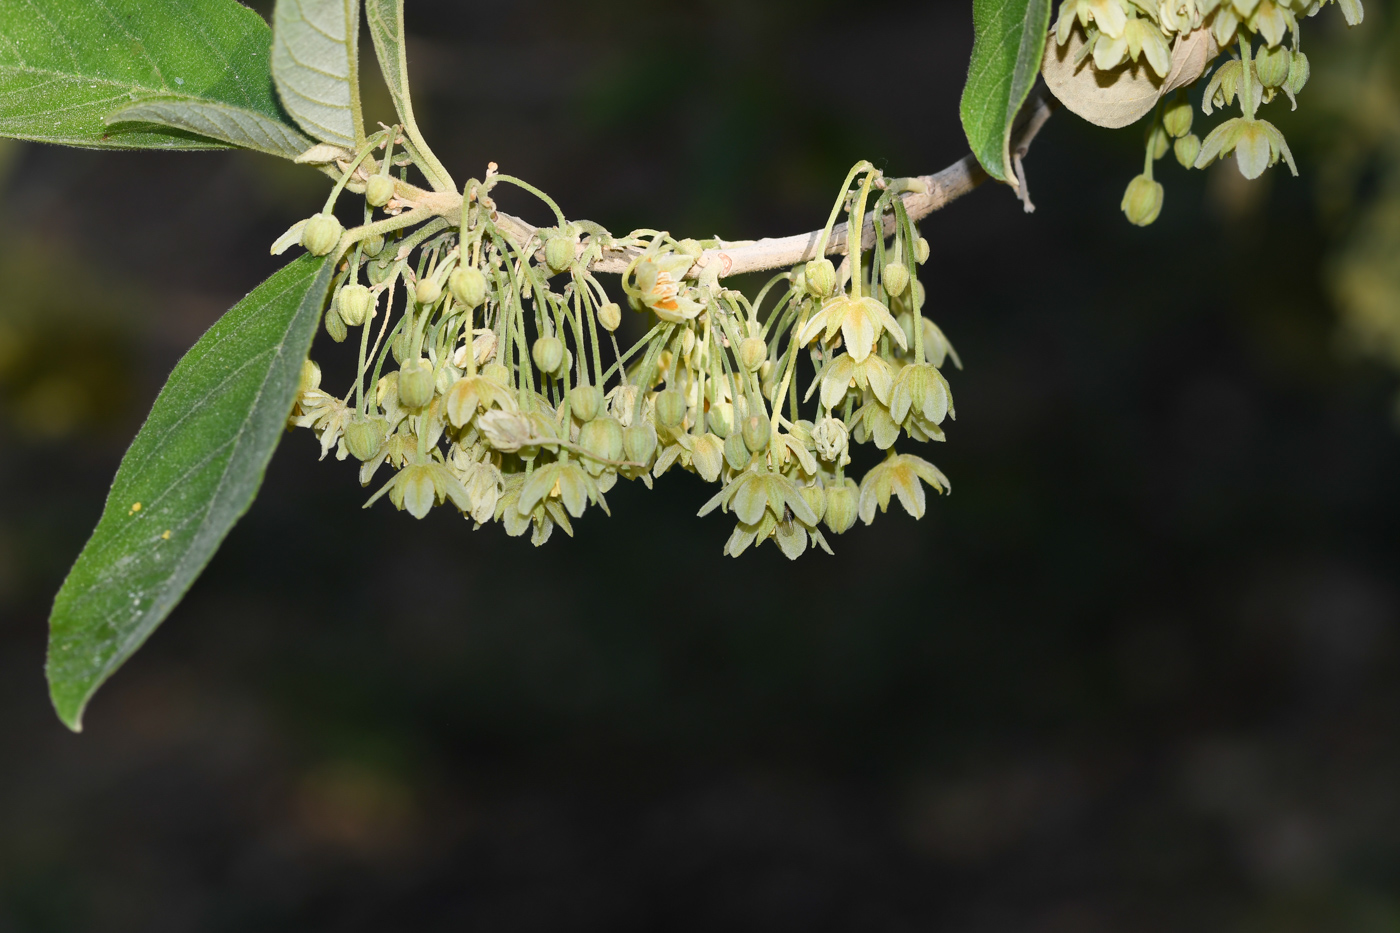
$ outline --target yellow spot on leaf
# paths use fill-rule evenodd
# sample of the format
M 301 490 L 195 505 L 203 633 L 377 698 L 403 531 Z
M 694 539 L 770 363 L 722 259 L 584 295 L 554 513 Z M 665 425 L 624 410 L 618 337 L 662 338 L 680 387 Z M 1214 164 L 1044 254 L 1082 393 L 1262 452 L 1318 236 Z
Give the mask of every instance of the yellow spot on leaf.
M 171 536 L 171 530 L 165 530 L 161 536 L 162 540 L 169 540 Z
M 142 509 L 142 503 L 138 501 L 133 504 L 130 509 L 129 515 L 134 515 Z

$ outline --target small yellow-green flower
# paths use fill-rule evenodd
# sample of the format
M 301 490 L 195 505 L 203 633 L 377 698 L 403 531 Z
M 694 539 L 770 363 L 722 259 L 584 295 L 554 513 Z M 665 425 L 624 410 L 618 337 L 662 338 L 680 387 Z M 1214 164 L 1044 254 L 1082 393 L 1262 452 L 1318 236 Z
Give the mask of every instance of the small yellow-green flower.
M 950 490 L 950 484 L 945 475 L 929 462 L 911 454 L 895 454 L 892 450 L 886 460 L 868 473 L 861 482 L 859 513 L 861 520 L 868 524 L 873 523 L 877 506 L 880 512 L 886 511 L 892 495 L 896 495 L 907 512 L 916 519 L 922 518 L 926 505 L 925 494 L 920 481 L 926 482 L 937 492 L 942 493 Z
M 828 300 L 822 307 L 801 329 L 796 338 L 798 346 L 805 346 L 821 335 L 823 341 L 829 341 L 840 331 L 847 349 L 855 364 L 864 361 L 873 350 L 882 332 L 888 332 L 902 350 L 907 348 L 906 336 L 885 305 L 871 297 L 854 298 L 843 294 Z

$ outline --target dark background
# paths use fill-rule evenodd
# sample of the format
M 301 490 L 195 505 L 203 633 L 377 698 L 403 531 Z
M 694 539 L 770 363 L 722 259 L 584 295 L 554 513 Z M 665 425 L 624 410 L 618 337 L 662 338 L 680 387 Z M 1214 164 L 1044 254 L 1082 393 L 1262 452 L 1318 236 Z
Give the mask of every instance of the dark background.
M 1189 174 L 1164 160 L 1167 206 L 1154 228 L 1130 228 L 1117 203 L 1141 163 L 1140 131 L 1100 131 L 1062 111 L 1046 127 L 1027 163 L 1036 214 L 991 185 L 927 220 L 929 305 L 967 365 L 951 376 L 959 418 L 931 457 L 955 486 L 918 524 L 896 509 L 792 564 L 768 546 L 734 561 L 720 557 L 729 522 L 693 515 L 711 491 L 688 474 L 615 491 L 611 520 L 594 512 L 540 549 L 438 511 L 420 523 L 382 503 L 367 512 L 350 463 L 320 462 L 311 432 L 292 433 L 274 458 L 261 497 L 170 621 L 95 700 L 83 736 L 68 734 L 48 708 L 42 666 L 49 601 L 96 519 L 121 454 L 178 355 L 224 310 L 277 266 L 266 245 L 325 198 L 324 177 L 256 154 L 107 154 L 15 145 L 5 148 L 0 316 L 0 931 L 836 930 L 1091 933 L 1098 931 L 1388 931 L 1400 929 L 1400 575 L 1400 439 L 1392 422 L 1393 374 L 1340 349 L 1324 276 L 1346 221 L 1319 221 L 1315 188 L 1334 138 L 1272 105 L 1305 173 L 1243 186 L 1233 168 Z M 956 111 L 972 33 L 967 2 L 490 3 L 410 0 L 411 66 L 425 132 L 460 180 L 493 161 L 553 193 L 571 216 L 692 235 L 775 236 L 820 227 L 845 169 L 866 156 L 894 175 L 935 171 L 966 151 Z M 1305 26 L 1317 76 L 1327 57 L 1361 54 L 1333 8 Z M 1384 34 L 1386 8 L 1372 1 L 1363 30 Z M 371 119 L 391 116 L 382 96 L 371 94 Z M 323 334 L 313 355 L 337 355 Z

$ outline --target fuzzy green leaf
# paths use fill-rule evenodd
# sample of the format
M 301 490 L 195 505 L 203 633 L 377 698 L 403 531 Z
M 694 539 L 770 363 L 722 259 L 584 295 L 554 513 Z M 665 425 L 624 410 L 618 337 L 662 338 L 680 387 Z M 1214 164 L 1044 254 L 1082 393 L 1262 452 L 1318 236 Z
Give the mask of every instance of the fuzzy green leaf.
M 350 149 L 357 149 L 364 139 L 358 84 L 359 0 L 277 0 L 273 15 L 272 75 L 284 106 L 302 128 L 317 139 Z
M 174 608 L 255 497 L 271 455 L 282 436 L 299 389 L 301 372 L 330 287 L 334 264 L 305 255 L 272 276 L 224 315 L 176 366 L 120 466 L 99 523 L 56 598 L 51 618 L 47 673 L 54 707 L 68 727 L 80 731 L 83 711 L 92 695 L 145 641 Z
M 960 108 L 962 122 L 973 152 L 989 176 L 1014 183 L 1009 147 L 1011 128 L 1039 73 L 1049 24 L 1050 0 L 973 0 L 975 42 Z
M 237 143 L 227 139 L 216 141 L 187 131 L 146 125 L 110 127 L 103 120 L 112 111 L 149 97 L 174 97 L 201 104 L 225 106 L 252 114 L 272 125 L 289 123 L 274 95 L 268 61 L 272 34 L 258 14 L 234 0 L 0 0 L 0 136 L 95 148 L 211 149 Z
M 258 151 L 293 160 L 312 146 L 314 142 L 294 127 L 251 110 L 223 104 L 182 97 L 152 97 L 120 109 L 104 118 L 108 125 L 140 123 L 164 126 L 219 140 L 237 147 Z

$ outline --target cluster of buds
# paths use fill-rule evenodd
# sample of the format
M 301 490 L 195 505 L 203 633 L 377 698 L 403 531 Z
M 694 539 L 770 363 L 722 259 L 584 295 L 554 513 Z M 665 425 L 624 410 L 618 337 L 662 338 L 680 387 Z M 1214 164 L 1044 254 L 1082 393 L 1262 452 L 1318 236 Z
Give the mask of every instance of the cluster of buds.
M 949 480 L 927 460 L 893 449 L 900 437 L 939 441 L 954 408 L 942 365 L 958 358 L 938 327 L 922 314 L 925 295 L 913 272 L 930 254 L 899 197 L 911 182 L 891 182 L 864 162 L 851 171 L 813 259 L 775 276 L 753 300 L 695 268 L 708 244 L 648 230 L 617 238 L 591 223 L 559 221 L 518 243 L 499 225 L 490 192 L 500 183 L 526 184 L 498 173 L 467 184 L 459 228 L 429 225 L 376 242 L 360 241 L 346 257 L 324 325 L 336 343 L 359 331 L 358 377 L 343 397 L 324 391 L 318 366 L 308 361 L 292 424 L 316 431 L 323 453 L 359 460 L 361 484 L 376 487 L 367 506 L 383 498 L 420 519 L 435 507 L 451 507 L 480 526 L 498 520 L 513 537 L 529 531 L 538 545 L 593 506 L 607 513 L 606 495 L 621 478 L 648 485 L 671 469 L 686 470 L 721 487 L 699 514 L 723 509 L 738 521 L 723 550 L 734 557 L 770 539 L 791 559 L 813 546 L 831 551 L 827 538 L 885 511 L 893 497 L 916 519 L 925 513 L 925 485 L 946 492 Z M 877 236 L 869 248 L 852 241 L 839 268 L 825 256 L 836 218 L 844 207 L 857 231 L 872 198 Z M 603 252 L 632 257 L 621 281 L 624 302 L 612 301 L 592 270 Z M 884 452 L 859 482 L 846 474 L 859 443 Z M 618 343 L 625 305 L 637 313 L 642 338 L 625 351 Z
M 1154 83 L 1170 91 L 1187 62 L 1179 54 L 1198 36 L 1207 59 L 1195 83 L 1203 80 L 1222 50 L 1238 45 L 1239 53 L 1216 69 L 1204 88 L 1200 105 L 1204 115 L 1238 102 L 1243 116 L 1226 121 L 1202 139 L 1191 132 L 1193 109 L 1185 86 L 1171 99 L 1161 98 L 1148 129 L 1144 170 L 1128 184 L 1121 208 L 1132 223 L 1146 226 L 1158 217 L 1163 203 L 1163 188 L 1153 177 L 1153 163 L 1171 150 L 1182 167 L 1200 169 L 1233 153 L 1242 174 L 1251 180 L 1282 159 L 1298 174 L 1283 134 L 1271 123 L 1257 117 L 1257 108 L 1284 94 L 1296 109 L 1297 97 L 1310 77 L 1309 61 L 1300 46 L 1300 19 L 1317 13 L 1329 0 L 1063 0 L 1054 30 L 1056 42 L 1063 47 L 1076 33 L 1083 41 L 1081 54 L 1098 73 L 1144 68 L 1152 74 Z M 1361 0 L 1336 0 L 1349 26 L 1359 24 L 1364 16 Z

